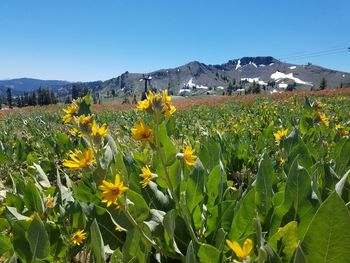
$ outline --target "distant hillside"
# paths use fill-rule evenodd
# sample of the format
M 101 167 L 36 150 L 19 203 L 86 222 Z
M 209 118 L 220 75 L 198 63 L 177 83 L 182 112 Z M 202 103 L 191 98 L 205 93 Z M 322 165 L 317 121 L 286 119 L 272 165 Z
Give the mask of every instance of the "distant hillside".
M 310 63 L 306 65 L 299 65 L 282 62 L 270 56 L 263 56 L 261 57 L 245 57 L 238 59 L 231 60 L 226 63 L 217 65 L 209 65 L 196 61 L 174 68 L 164 69 L 159 70 L 145 74 L 151 78 L 150 84 L 153 89 L 168 89 L 175 95 L 219 94 L 226 92 L 228 87 L 236 89 L 248 89 L 253 85 L 259 84 L 261 88 L 271 92 L 279 91 L 283 91 L 289 88 L 309 90 L 318 88 L 323 78 L 327 81 L 327 88 L 335 88 L 341 86 L 350 86 L 350 73 L 338 71 L 321 67 Z M 38 89 L 40 86 L 53 88 L 56 94 L 62 98 L 71 94 L 72 85 L 77 85 L 83 88 L 104 94 L 113 94 L 121 96 L 133 93 L 140 94 L 144 88 L 144 83 L 141 79 L 144 75 L 141 73 L 130 73 L 127 71 L 119 76 L 105 81 L 71 83 L 66 81 L 50 80 L 42 80 L 26 78 L 0 81 L 0 94 L 4 95 L 8 86 L 13 89 L 13 95 L 21 95 L 26 91 L 32 91 Z
M 327 82 L 327 88 L 335 88 L 341 85 L 350 84 L 350 73 L 342 72 L 333 70 L 310 64 L 306 65 L 299 65 L 282 62 L 270 56 L 264 57 L 244 57 L 240 59 L 231 60 L 226 63 L 218 65 L 208 65 L 195 61 L 189 63 L 175 68 L 158 70 L 147 74 L 152 78 L 151 83 L 153 88 L 163 89 L 168 88 L 176 95 L 210 93 L 214 91 L 219 92 L 225 90 L 234 79 L 236 87 L 244 86 L 248 83 L 257 83 L 263 86 L 268 86 L 272 89 L 284 90 L 291 84 L 298 89 L 304 89 L 309 90 L 318 88 L 322 79 L 325 78 Z M 143 74 L 127 72 L 117 77 L 106 81 L 102 85 L 102 91 L 106 92 L 113 89 L 117 92 L 133 91 L 142 92 L 145 83 L 139 80 Z
M 70 83 L 68 81 L 54 80 L 44 80 L 28 78 L 20 78 L 18 79 L 4 80 L 0 80 L 0 95 L 2 92 L 2 94 L 6 93 L 7 88 L 11 88 L 12 90 L 13 95 L 20 95 L 24 93 L 22 92 L 28 92 L 33 91 L 39 88 L 40 87 L 49 87 L 55 89 L 57 89 Z

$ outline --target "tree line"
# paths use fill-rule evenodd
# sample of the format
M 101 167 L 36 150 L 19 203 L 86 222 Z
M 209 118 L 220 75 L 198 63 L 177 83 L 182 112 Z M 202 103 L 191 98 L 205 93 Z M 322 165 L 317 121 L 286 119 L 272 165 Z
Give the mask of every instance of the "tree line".
M 25 92 L 21 95 L 17 96 L 13 96 L 12 94 L 12 90 L 11 88 L 7 88 L 6 93 L 6 97 L 1 97 L 0 100 L 0 108 L 2 104 L 6 105 L 10 108 L 17 107 L 21 108 L 21 107 L 41 105 L 45 105 L 56 104 L 58 103 L 58 99 L 52 89 L 45 87 L 40 87 L 37 91 L 29 92 Z

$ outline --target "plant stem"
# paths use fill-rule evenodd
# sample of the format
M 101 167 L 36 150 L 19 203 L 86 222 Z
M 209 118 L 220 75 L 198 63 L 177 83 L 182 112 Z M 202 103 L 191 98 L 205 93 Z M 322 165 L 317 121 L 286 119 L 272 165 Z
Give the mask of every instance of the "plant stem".
M 157 153 L 160 157 L 161 163 L 163 167 L 166 177 L 168 188 L 175 202 L 176 206 L 179 210 L 181 215 L 183 213 L 182 209 L 180 207 L 179 200 L 174 191 L 174 190 L 170 177 L 167 167 L 166 167 L 164 155 L 163 150 L 162 152 L 160 148 L 159 135 L 159 122 L 157 116 L 159 115 L 155 114 L 154 116 L 155 122 L 155 135 L 156 149 Z M 198 244 L 200 244 L 201 243 L 197 237 L 192 227 L 186 218 L 191 218 L 187 210 L 185 212 L 187 215 L 187 217 L 185 215 L 185 222 L 188 230 L 191 236 L 192 240 Z
M 172 258 L 177 259 L 181 259 L 181 257 L 177 255 L 171 254 L 167 252 L 162 250 L 155 242 L 155 241 L 151 239 L 147 236 L 139 225 L 127 209 L 122 209 L 124 213 L 128 219 L 132 224 L 139 232 L 144 240 L 150 245 L 159 253 Z

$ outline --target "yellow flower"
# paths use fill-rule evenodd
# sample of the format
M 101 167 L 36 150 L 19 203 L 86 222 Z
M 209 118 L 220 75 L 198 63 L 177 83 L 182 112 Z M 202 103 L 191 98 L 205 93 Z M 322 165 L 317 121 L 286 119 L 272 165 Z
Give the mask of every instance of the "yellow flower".
M 108 208 L 111 204 L 116 204 L 118 207 L 118 200 L 122 195 L 122 194 L 128 190 L 128 187 L 125 187 L 121 181 L 119 176 L 118 173 L 115 177 L 115 181 L 114 184 L 110 182 L 103 180 L 102 184 L 98 187 L 102 192 L 101 194 L 101 198 L 103 203 L 107 203 L 106 204 Z
M 71 122 L 72 119 L 74 115 L 78 110 L 78 106 L 77 104 L 73 102 L 71 105 L 64 109 L 62 110 L 67 114 L 63 116 L 64 123 L 66 124 L 70 122 Z
M 197 157 L 198 156 L 194 155 L 194 150 L 189 144 L 185 149 L 183 155 L 184 157 L 183 158 L 185 162 L 188 166 L 193 166 L 195 164 Z
M 152 135 L 152 130 L 153 129 L 149 128 L 142 120 L 135 124 L 134 128 L 131 129 L 132 134 L 132 138 L 135 140 L 139 140 L 145 143 L 146 142 L 150 140 Z
M 318 117 L 318 118 L 325 126 L 329 126 L 329 121 L 325 114 L 317 113 Z
M 74 127 L 74 128 L 71 129 L 70 132 L 72 136 L 82 137 L 83 135 L 78 129 Z
M 83 243 L 83 242 L 86 238 L 86 232 L 85 234 L 84 230 L 78 230 L 72 234 L 70 239 L 71 243 L 73 243 L 75 245 L 79 245 Z
M 279 160 L 280 166 L 283 166 L 285 163 L 285 159 L 283 159 L 282 156 Z
M 46 202 L 46 207 L 49 208 L 53 208 L 55 204 L 55 202 L 54 198 L 50 197 L 49 197 Z
M 34 215 L 30 215 L 32 216 L 26 218 L 25 220 L 26 222 L 30 222 L 34 219 Z
M 142 101 L 138 101 L 137 109 L 140 110 L 146 110 L 151 108 L 152 107 L 152 103 L 153 95 L 154 95 L 152 91 L 149 91 L 149 92 L 146 97 L 147 97 L 146 99 Z
M 340 133 L 341 136 L 344 137 L 348 136 L 349 132 L 344 130 L 341 130 Z
M 164 104 L 163 108 L 163 112 L 166 118 L 169 119 L 171 116 L 176 110 L 175 106 L 174 106 L 170 104 L 171 100 L 171 96 L 168 96 L 168 90 L 164 90 L 162 93 L 162 97 Z
M 93 120 L 92 121 L 92 116 L 88 115 L 89 116 L 82 115 L 77 117 L 76 116 L 75 120 L 77 124 L 84 125 L 89 125 L 91 124 Z
M 82 152 L 79 150 L 75 149 L 74 153 L 69 154 L 69 156 L 71 160 L 64 160 L 64 161 L 63 165 L 74 170 L 79 170 L 88 167 L 94 163 L 95 161 L 94 153 L 93 152 L 92 148 L 89 148 Z
M 107 135 L 108 131 L 107 125 L 105 124 L 103 124 L 100 128 L 96 123 L 96 121 L 93 121 L 92 123 L 91 132 L 91 136 L 95 137 L 99 136 L 101 138 L 105 137 Z
M 281 140 L 285 137 L 286 137 L 288 133 L 288 129 L 280 129 L 282 130 L 278 130 L 277 133 L 274 133 L 274 136 L 276 144 L 279 145 Z
M 142 173 L 139 175 L 144 178 L 142 179 L 144 180 L 140 181 L 140 182 L 142 186 L 142 188 L 145 188 L 150 182 L 154 177 L 153 173 L 150 170 L 149 166 L 147 165 L 145 166 L 141 169 Z
M 226 240 L 226 243 L 229 248 L 233 251 L 240 260 L 244 260 L 249 256 L 251 252 L 253 247 L 253 243 L 251 239 L 246 239 L 243 245 L 243 248 L 240 246 L 238 242 L 234 241 Z
M 336 124 L 335 129 L 337 130 L 345 128 L 340 124 Z

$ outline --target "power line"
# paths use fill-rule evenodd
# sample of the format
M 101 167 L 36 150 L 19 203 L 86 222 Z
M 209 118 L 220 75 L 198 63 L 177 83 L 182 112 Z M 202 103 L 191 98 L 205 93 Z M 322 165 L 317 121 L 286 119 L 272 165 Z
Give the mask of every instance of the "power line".
M 316 57 L 327 56 L 329 55 L 344 54 L 349 52 L 345 50 L 341 51 L 331 52 L 326 53 L 316 54 L 303 57 L 294 58 L 290 59 L 287 60 L 289 61 L 298 61 L 307 59 Z
M 350 51 L 350 48 L 348 47 L 343 46 L 343 47 L 329 49 L 327 50 L 312 52 L 301 52 L 299 53 L 300 55 L 287 56 L 279 59 L 280 61 L 284 61 L 289 60 L 287 61 L 296 60 L 300 60 L 315 57 L 330 55 L 344 53 Z

